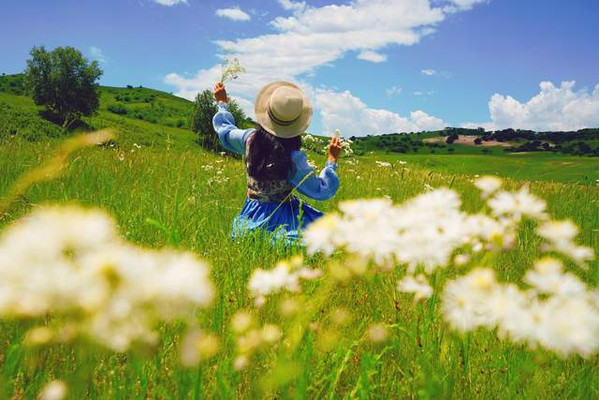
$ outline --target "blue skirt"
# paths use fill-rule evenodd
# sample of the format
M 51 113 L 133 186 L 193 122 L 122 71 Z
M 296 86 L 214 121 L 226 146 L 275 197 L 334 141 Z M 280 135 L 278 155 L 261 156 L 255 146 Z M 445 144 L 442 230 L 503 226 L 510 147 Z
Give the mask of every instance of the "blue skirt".
M 283 203 L 273 202 L 263 202 L 253 199 L 246 198 L 245 202 L 240 214 L 233 222 L 233 237 L 240 237 L 253 232 L 260 230 L 264 232 L 273 233 L 277 239 L 281 238 L 287 241 L 295 241 L 299 239 L 301 231 L 324 214 L 311 206 L 307 203 L 294 196 L 291 200 Z

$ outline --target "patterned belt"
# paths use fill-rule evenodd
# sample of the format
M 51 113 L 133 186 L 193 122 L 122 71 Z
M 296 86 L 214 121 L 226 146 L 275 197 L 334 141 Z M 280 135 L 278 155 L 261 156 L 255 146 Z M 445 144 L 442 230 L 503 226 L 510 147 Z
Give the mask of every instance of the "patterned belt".
M 263 193 L 256 192 L 248 188 L 247 193 L 248 198 L 262 202 L 273 202 L 280 203 L 284 201 L 286 202 L 290 202 L 292 198 L 290 195 L 291 191 L 280 193 L 267 194 Z

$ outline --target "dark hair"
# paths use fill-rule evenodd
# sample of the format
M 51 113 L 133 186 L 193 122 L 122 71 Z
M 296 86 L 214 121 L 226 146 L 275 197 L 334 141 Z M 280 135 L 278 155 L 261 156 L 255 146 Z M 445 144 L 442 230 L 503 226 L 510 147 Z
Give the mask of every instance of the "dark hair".
M 291 165 L 290 153 L 294 150 L 299 150 L 301 146 L 301 136 L 287 139 L 277 137 L 269 133 L 258 124 L 256 130 L 249 142 L 249 147 L 246 160 L 248 173 L 251 177 L 261 180 L 270 180 L 287 179 Z

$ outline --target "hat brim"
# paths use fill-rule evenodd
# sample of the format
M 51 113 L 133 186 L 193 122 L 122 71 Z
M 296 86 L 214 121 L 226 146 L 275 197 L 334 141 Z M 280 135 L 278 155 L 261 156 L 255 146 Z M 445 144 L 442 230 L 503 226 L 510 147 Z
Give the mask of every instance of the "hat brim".
M 258 122 L 266 131 L 275 136 L 283 138 L 292 138 L 300 135 L 306 131 L 310 124 L 312 115 L 312 107 L 309 100 L 302 90 L 296 85 L 292 83 L 283 81 L 277 81 L 269 84 L 262 88 L 255 100 L 255 115 Z M 286 126 L 279 125 L 270 119 L 268 111 L 270 98 L 273 92 L 277 89 L 284 86 L 292 87 L 298 89 L 302 93 L 303 99 L 303 108 L 301 113 L 297 120 L 290 125 Z

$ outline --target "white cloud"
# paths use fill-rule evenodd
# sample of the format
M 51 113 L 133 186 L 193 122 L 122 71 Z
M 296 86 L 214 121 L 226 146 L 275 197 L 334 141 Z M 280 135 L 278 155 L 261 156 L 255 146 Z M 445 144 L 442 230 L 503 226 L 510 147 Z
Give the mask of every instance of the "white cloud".
M 215 15 L 226 18 L 236 21 L 247 21 L 251 19 L 250 15 L 245 12 L 238 7 L 229 8 L 221 9 L 216 10 Z
M 433 69 L 422 69 L 421 72 L 424 75 L 428 76 L 432 76 L 437 74 L 437 71 Z
M 357 58 L 362 60 L 369 61 L 374 63 L 378 63 L 383 62 L 387 60 L 387 56 L 383 54 L 378 53 L 374 51 L 369 50 L 365 50 L 361 52 L 360 52 Z
M 186 4 L 188 3 L 187 0 L 154 0 L 155 3 L 166 6 L 174 6 L 180 4 Z
M 102 50 L 100 48 L 92 46 L 89 50 L 89 54 L 91 59 L 97 61 L 102 64 L 106 64 L 108 62 L 108 58 L 104 55 Z
M 385 91 L 388 97 L 393 97 L 393 96 L 401 94 L 403 90 L 402 88 L 395 86 L 389 88 Z
M 491 0 L 447 0 L 448 4 L 444 7 L 444 11 L 448 13 L 453 13 L 461 11 L 468 10 L 474 7 L 475 5 L 488 2 Z
M 479 125 L 491 130 L 511 128 L 520 129 L 528 129 L 538 131 L 567 131 L 599 126 L 599 84 L 595 87 L 592 93 L 585 89 L 578 91 L 574 91 L 575 81 L 562 82 L 560 86 L 556 86 L 551 82 L 546 81 L 540 83 L 540 93 L 536 95 L 526 102 L 522 103 L 510 96 L 505 96 L 497 93 L 492 96 L 489 102 L 489 109 L 492 122 L 482 124 L 468 123 L 464 126 Z
M 409 119 L 389 110 L 369 108 L 361 99 L 353 95 L 348 91 L 340 93 L 323 89 L 315 89 L 315 106 L 319 110 L 323 124 L 324 134 L 330 134 L 336 129 L 340 129 L 345 136 L 360 136 L 400 132 L 413 132 L 429 130 L 443 129 L 446 125 L 444 121 L 419 110 L 411 112 Z
M 289 0 L 279 0 L 279 2 L 284 9 L 296 12 L 300 12 L 304 10 L 306 7 L 306 2 L 293 1 Z
M 254 103 L 246 99 L 240 97 L 236 97 L 234 96 L 230 98 L 235 101 L 239 106 L 245 114 L 248 117 L 254 120 L 255 120 Z
M 435 92 L 434 90 L 430 90 L 428 91 L 415 91 L 414 90 L 413 95 L 419 97 L 431 96 L 435 94 Z
M 262 86 L 273 80 L 296 80 L 297 76 L 313 73 L 318 67 L 329 65 L 350 51 L 362 52 L 367 58 L 381 60 L 382 55 L 375 51 L 390 45 L 414 45 L 423 37 L 433 32 L 436 25 L 447 17 L 443 7 L 433 7 L 430 0 L 354 0 L 346 4 L 336 4 L 319 7 L 313 7 L 304 2 L 280 0 L 280 4 L 293 15 L 286 17 L 278 17 L 270 22 L 277 32 L 256 37 L 233 40 L 221 40 L 216 42 L 223 52 L 239 58 L 246 69 L 246 75 L 229 85 L 229 89 L 237 94 L 253 97 Z M 167 78 L 167 83 L 177 83 L 178 94 L 184 96 L 204 89 L 213 85 L 213 67 L 198 72 L 195 76 L 189 77 L 171 74 Z

